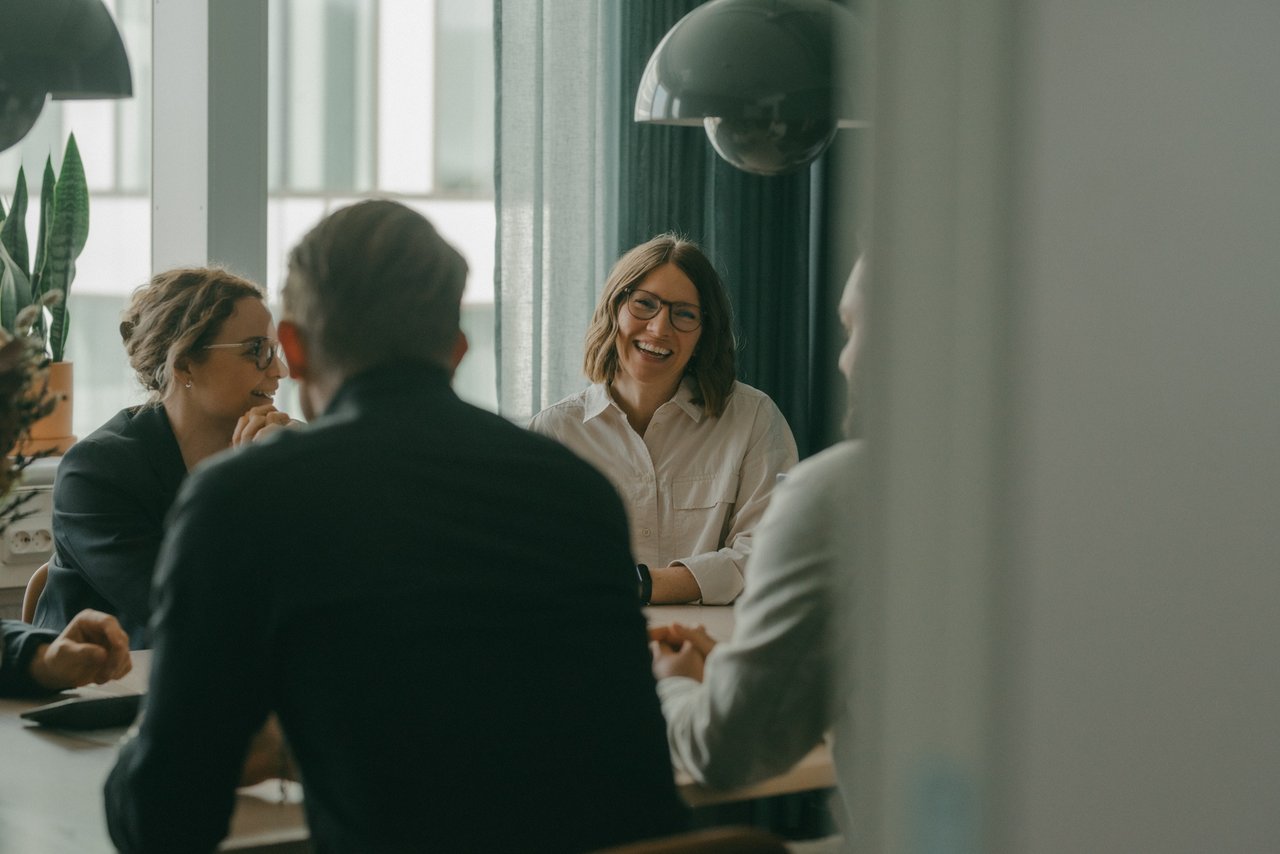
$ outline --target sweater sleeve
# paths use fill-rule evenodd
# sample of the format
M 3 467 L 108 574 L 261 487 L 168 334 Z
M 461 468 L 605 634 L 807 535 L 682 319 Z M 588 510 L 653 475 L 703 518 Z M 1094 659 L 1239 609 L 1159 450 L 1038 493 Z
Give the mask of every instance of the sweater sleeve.
M 716 646 L 707 659 L 703 683 L 672 677 L 658 683 L 673 761 L 701 783 L 718 789 L 740 786 L 783 772 L 820 741 L 831 717 L 829 690 L 832 654 L 829 630 L 834 575 L 847 558 L 838 551 L 834 525 L 838 502 L 823 488 L 831 461 L 817 457 L 798 467 L 778 488 L 758 530 L 749 583 L 738 604 L 733 638 Z M 844 466 L 834 476 L 845 476 Z

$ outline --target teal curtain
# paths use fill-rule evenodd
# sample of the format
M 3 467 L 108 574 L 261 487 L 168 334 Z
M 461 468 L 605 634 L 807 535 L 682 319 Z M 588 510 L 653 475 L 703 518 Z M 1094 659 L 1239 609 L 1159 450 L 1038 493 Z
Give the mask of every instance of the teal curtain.
M 766 178 L 735 170 L 716 155 L 700 128 L 635 124 L 633 117 L 635 94 L 649 56 L 670 27 L 699 4 L 694 0 L 519 0 L 495 0 L 495 49 L 497 92 L 497 199 L 496 336 L 500 412 L 518 422 L 582 386 L 581 340 L 609 266 L 626 250 L 665 230 L 679 232 L 701 244 L 725 279 L 735 311 L 739 379 L 770 394 L 789 421 L 803 457 L 837 440 L 845 400 L 833 366 L 840 338 L 835 308 L 853 254 L 833 264 L 831 247 L 853 242 L 831 232 L 827 201 L 835 165 L 829 155 L 796 174 Z
M 726 282 L 735 311 L 739 379 L 766 392 L 777 403 L 791 425 L 803 457 L 832 442 L 833 413 L 844 405 L 825 363 L 835 361 L 831 323 L 838 298 L 821 244 L 824 236 L 824 159 L 811 167 L 786 176 L 760 177 L 736 169 L 717 157 L 700 127 L 636 124 L 632 118 L 635 94 L 649 56 L 670 27 L 698 5 L 697 0 L 653 0 L 613 5 L 611 31 L 618 61 L 612 131 L 617 157 L 616 221 L 608 251 L 612 258 L 663 230 L 680 232 L 703 246 Z
M 604 278 L 615 256 L 608 255 L 610 213 L 616 206 L 609 195 L 616 156 L 605 149 L 609 136 L 601 130 L 616 121 L 611 103 L 612 60 L 603 26 L 613 0 L 498 0 L 495 6 L 496 166 L 495 337 L 499 412 L 518 423 L 526 423 L 533 414 L 587 384 L 582 371 L 583 340 Z

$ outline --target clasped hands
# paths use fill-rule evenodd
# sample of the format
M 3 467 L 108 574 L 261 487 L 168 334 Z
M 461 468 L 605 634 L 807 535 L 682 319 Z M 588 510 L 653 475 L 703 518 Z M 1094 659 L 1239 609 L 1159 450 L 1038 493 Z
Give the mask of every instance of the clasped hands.
M 240 417 L 233 432 L 232 446 L 237 447 L 254 441 L 258 441 L 282 429 L 301 423 L 294 420 L 286 413 L 276 409 L 273 404 L 263 404 L 251 408 Z
M 675 623 L 665 626 L 649 628 L 650 649 L 652 654 L 652 668 L 655 679 L 660 679 L 672 676 L 684 676 L 702 682 L 705 660 L 717 642 L 707 633 L 703 625 L 690 626 Z

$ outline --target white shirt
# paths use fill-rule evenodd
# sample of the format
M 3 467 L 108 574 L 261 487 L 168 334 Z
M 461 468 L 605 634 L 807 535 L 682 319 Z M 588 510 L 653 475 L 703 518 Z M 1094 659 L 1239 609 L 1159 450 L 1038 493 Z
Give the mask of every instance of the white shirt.
M 770 499 L 779 474 L 787 471 L 798 460 L 794 438 L 783 416 L 767 395 L 740 382 L 733 385 L 723 414 L 710 418 L 694 400 L 695 384 L 687 377 L 671 400 L 658 407 L 643 437 L 635 432 L 605 386 L 597 383 L 543 410 L 531 420 L 530 428 L 560 441 L 607 476 L 621 496 L 629 516 L 633 554 L 637 562 L 656 568 L 678 563 L 688 567 L 699 586 L 703 604 L 731 603 L 743 588 L 744 565 L 751 550 L 752 533 Z
M 837 774 L 847 773 L 852 766 L 852 699 L 834 672 L 839 650 L 846 647 L 833 618 L 833 609 L 851 578 L 848 569 L 856 537 L 849 520 L 858 496 L 856 485 L 859 450 L 854 442 L 843 442 L 803 462 L 784 480 L 761 524 L 744 595 L 735 606 L 734 637 L 717 645 L 706 659 L 703 682 L 675 675 L 657 683 L 674 763 L 701 783 L 717 788 L 738 787 L 784 772 L 821 740 L 825 731 L 834 726 Z M 842 792 L 847 802 L 850 791 L 842 779 Z

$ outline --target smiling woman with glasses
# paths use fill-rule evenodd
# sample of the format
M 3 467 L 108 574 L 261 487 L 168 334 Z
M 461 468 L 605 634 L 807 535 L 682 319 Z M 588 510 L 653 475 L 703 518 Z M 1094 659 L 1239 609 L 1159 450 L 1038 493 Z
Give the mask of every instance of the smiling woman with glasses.
M 80 609 L 91 608 L 117 616 L 135 649 L 149 647 L 151 577 L 164 530 L 164 519 L 188 471 L 202 460 L 232 447 L 265 438 L 292 423 L 288 415 L 277 410 L 272 400 L 287 369 L 280 358 L 274 324 L 260 287 L 223 269 L 195 268 L 163 272 L 135 291 L 119 326 L 130 364 L 149 398 L 144 404 L 123 410 L 92 434 L 71 447 L 60 463 L 54 489 L 53 534 L 55 547 L 46 587 L 37 607 L 36 625 L 61 630 Z
M 656 603 L 700 601 L 705 604 L 729 604 L 743 588 L 743 573 L 755 526 L 767 505 L 778 476 L 798 460 L 794 439 L 779 409 L 765 394 L 736 380 L 731 311 L 723 283 L 709 260 L 694 243 L 666 233 L 630 250 L 616 263 L 607 280 L 586 337 L 584 370 L 593 385 L 536 414 L 530 428 L 559 440 L 608 475 L 628 507 L 640 598 Z

